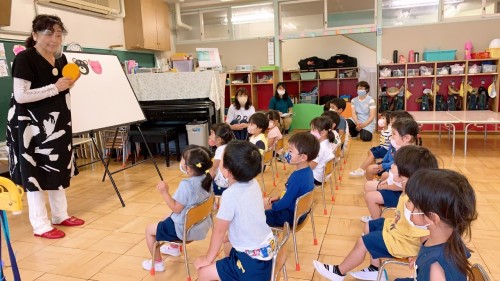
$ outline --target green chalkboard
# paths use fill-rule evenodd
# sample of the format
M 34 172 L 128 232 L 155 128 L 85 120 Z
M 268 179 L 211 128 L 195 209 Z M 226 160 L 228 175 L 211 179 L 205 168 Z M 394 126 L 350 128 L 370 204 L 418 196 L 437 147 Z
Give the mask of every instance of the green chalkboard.
M 24 45 L 24 42 L 4 39 L 0 39 L 0 43 L 3 43 L 7 61 L 9 76 L 7 77 L 0 77 L 0 142 L 5 141 L 6 137 L 5 131 L 6 127 L 7 113 L 9 106 L 12 93 L 12 87 L 11 64 L 14 58 L 13 47 L 15 45 Z M 148 52 L 134 52 L 113 50 L 105 49 L 83 48 L 84 52 L 103 54 L 115 54 L 122 63 L 126 60 L 134 60 L 138 63 L 140 67 L 155 67 L 155 57 L 154 53 Z

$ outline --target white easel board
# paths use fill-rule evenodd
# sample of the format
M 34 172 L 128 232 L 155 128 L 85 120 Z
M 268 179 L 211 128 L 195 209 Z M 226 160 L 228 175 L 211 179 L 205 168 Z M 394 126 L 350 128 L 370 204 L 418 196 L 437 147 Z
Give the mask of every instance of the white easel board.
M 146 120 L 138 101 L 118 58 L 114 55 L 65 52 L 68 63 L 76 63 L 80 68 L 81 76 L 70 91 L 71 95 L 72 130 L 74 134 L 98 130 L 117 126 L 124 125 Z

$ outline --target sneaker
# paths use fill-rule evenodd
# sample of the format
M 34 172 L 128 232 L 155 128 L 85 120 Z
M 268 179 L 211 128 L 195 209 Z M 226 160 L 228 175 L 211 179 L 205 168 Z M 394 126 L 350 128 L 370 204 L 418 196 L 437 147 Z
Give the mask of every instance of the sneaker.
M 372 220 L 374 219 L 370 216 L 363 216 L 360 218 L 362 222 L 367 223 Z
M 377 280 L 378 274 L 379 272 L 380 271 L 371 269 L 368 267 L 358 271 L 354 272 L 350 272 L 349 274 L 356 279 L 361 280 Z M 387 280 L 384 274 L 382 274 L 382 278 L 379 280 L 383 281 L 387 281 Z
M 345 277 L 338 274 L 333 273 L 333 266 L 328 264 L 324 264 L 316 260 L 313 260 L 313 264 L 317 272 L 324 277 L 330 280 L 335 281 L 343 281 Z
M 349 175 L 353 177 L 361 177 L 365 175 L 365 170 L 364 170 L 360 168 L 357 168 L 359 169 L 349 172 Z
M 142 261 L 142 265 L 143 269 L 150 271 L 152 267 L 152 260 L 150 259 Z M 164 262 L 155 262 L 155 271 L 157 272 L 161 272 L 165 271 L 165 267 L 163 263 Z
M 172 256 L 177 257 L 181 255 L 180 250 L 180 248 L 178 247 L 175 248 L 170 246 L 169 244 L 165 244 L 167 245 L 162 245 L 160 248 L 160 252 L 164 254 Z

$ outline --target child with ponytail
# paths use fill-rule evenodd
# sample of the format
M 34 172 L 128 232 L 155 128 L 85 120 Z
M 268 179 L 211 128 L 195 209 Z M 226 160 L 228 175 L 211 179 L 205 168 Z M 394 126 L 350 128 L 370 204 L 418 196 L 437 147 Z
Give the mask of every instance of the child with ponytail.
M 461 239 L 471 235 L 471 224 L 478 216 L 476 208 L 476 198 L 474 190 L 465 176 L 451 170 L 438 169 L 420 170 L 411 177 L 407 184 L 406 191 L 409 198 L 408 207 L 411 211 L 406 215 L 415 226 L 428 229 L 430 233 L 429 237 L 422 245 L 415 262 L 410 263 L 410 267 L 416 268 L 416 277 L 396 280 L 452 280 L 459 281 L 474 280 L 470 262 L 467 260 L 471 252 Z
M 234 139 L 234 135 L 229 125 L 225 123 L 218 123 L 212 125 L 210 131 L 209 141 L 209 146 L 213 147 L 213 146 L 217 147 L 215 153 L 213 160 L 213 165 L 210 170 L 210 174 L 213 179 L 213 189 L 214 195 L 219 196 L 229 187 L 229 183 L 227 181 L 222 175 L 219 167 L 225 148 L 228 143 Z
M 212 167 L 211 154 L 207 148 L 195 145 L 190 145 L 183 150 L 180 166 L 180 170 L 189 177 L 180 182 L 177 190 L 172 197 L 169 192 L 169 185 L 161 180 L 157 185 L 158 190 L 168 207 L 172 210 L 172 214 L 164 220 L 154 224 L 148 225 L 146 229 L 146 241 L 150 252 L 157 251 L 155 256 L 160 258 L 154 262 L 150 259 L 146 260 L 141 264 L 145 270 L 151 270 L 153 263 L 155 267 L 155 271 L 164 271 L 165 267 L 161 258 L 160 251 L 165 254 L 173 256 L 179 256 L 180 252 L 179 248 L 173 245 L 164 245 L 159 249 L 153 249 L 155 241 L 178 241 L 183 239 L 184 218 L 189 207 L 197 204 L 209 197 L 212 184 L 212 177 L 208 171 Z M 210 219 L 208 219 L 195 226 L 189 231 L 187 241 L 200 240 L 204 239 L 211 225 Z
M 321 185 L 324 180 L 323 177 L 323 171 L 325 164 L 329 161 L 334 158 L 333 152 L 337 145 L 335 134 L 333 129 L 333 123 L 331 119 L 325 116 L 312 119 L 310 124 L 311 128 L 310 133 L 317 138 L 320 144 L 320 149 L 317 157 L 309 163 L 309 165 L 313 171 L 315 185 Z

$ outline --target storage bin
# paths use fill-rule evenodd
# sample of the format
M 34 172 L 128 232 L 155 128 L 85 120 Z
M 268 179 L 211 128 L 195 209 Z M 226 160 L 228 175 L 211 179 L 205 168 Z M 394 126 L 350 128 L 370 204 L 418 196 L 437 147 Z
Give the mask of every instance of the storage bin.
M 433 74 L 433 68 L 431 67 L 421 66 L 420 69 L 420 75 L 423 76 L 432 76 Z
M 477 74 L 481 72 L 481 66 L 476 64 L 469 66 L 468 73 L 471 74 Z
M 291 78 L 289 79 L 296 81 L 300 80 L 300 74 L 297 72 L 293 72 L 295 73 L 291 73 Z
M 279 68 L 279 66 L 273 65 L 267 65 L 265 66 L 260 66 L 260 70 L 263 71 L 271 71 L 278 70 Z
M 456 52 L 456 50 L 441 50 L 439 51 L 427 51 L 423 53 L 423 60 L 428 62 L 437 61 L 455 60 Z
M 391 70 L 388 68 L 384 68 L 380 70 L 380 77 L 391 77 Z
M 407 76 L 419 76 L 419 69 L 408 69 L 407 72 Z
M 483 64 L 482 67 L 482 73 L 492 73 L 496 72 L 497 66 L 495 65 L 489 65 Z
M 405 70 L 403 69 L 393 69 L 392 72 L 392 77 L 401 77 L 405 75 Z
M 453 75 L 457 75 L 464 74 L 464 70 L 465 66 L 463 65 L 451 65 L 450 68 L 451 69 L 450 73 Z
M 301 80 L 312 80 L 316 79 L 316 76 L 317 72 L 301 72 L 300 75 Z
M 442 68 L 437 68 L 436 76 L 437 75 L 449 75 L 450 73 L 450 68 L 448 67 L 440 67 Z
M 485 59 L 490 58 L 490 53 L 488 52 L 479 52 L 475 53 L 472 53 L 471 55 L 472 59 Z
M 500 48 L 489 48 L 485 50 L 490 53 L 490 57 L 493 58 L 500 58 Z
M 319 74 L 320 79 L 334 79 L 336 76 L 336 71 L 320 71 Z
M 303 92 L 301 93 L 300 94 L 300 103 L 306 103 L 313 104 L 317 104 L 317 94 L 312 94 L 309 92 Z

